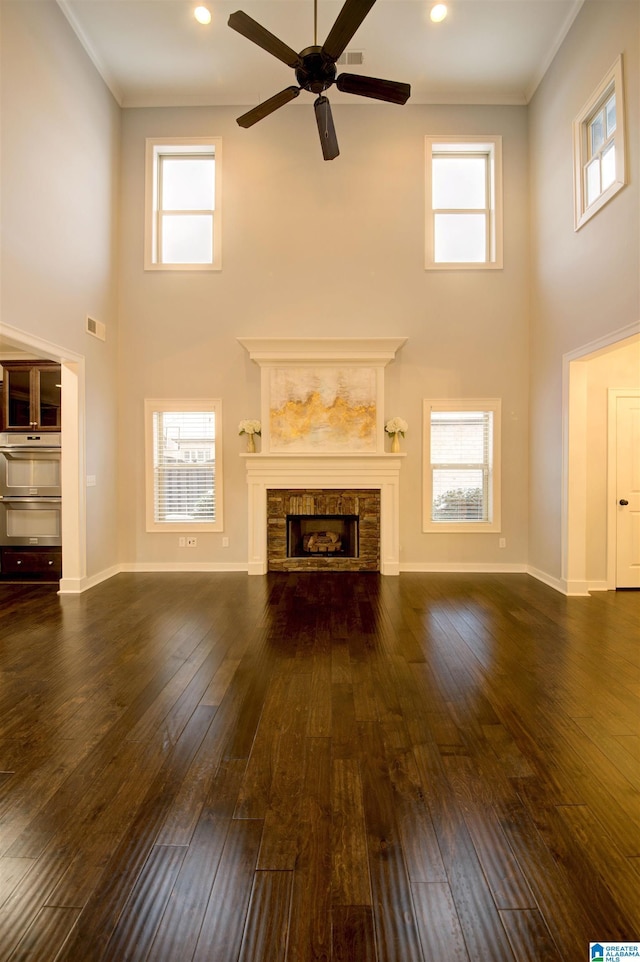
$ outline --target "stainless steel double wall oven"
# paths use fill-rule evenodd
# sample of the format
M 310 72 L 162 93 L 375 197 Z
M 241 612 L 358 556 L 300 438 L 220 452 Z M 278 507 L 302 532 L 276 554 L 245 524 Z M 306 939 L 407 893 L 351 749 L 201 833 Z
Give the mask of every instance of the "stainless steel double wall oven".
M 59 364 L 42 359 L 26 360 L 0 360 L 2 383 L 2 404 L 0 432 L 0 576 L 4 578 L 54 579 L 61 576 L 62 511 L 61 494 L 61 369 Z
M 41 434 L 35 432 L 22 434 L 0 434 L 0 544 L 4 547 L 28 546 L 49 547 L 61 545 L 61 435 L 57 433 Z

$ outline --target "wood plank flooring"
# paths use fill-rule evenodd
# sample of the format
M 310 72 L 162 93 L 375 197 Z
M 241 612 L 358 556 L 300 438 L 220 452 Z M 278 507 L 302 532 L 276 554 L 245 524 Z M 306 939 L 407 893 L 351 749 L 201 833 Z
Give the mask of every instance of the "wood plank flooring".
M 481 575 L 308 573 L 270 574 L 121 574 L 79 596 L 60 596 L 50 586 L 0 585 L 0 962 L 433 962 L 587 962 L 589 941 L 640 941 L 640 593 L 606 592 L 569 600 L 525 575 Z

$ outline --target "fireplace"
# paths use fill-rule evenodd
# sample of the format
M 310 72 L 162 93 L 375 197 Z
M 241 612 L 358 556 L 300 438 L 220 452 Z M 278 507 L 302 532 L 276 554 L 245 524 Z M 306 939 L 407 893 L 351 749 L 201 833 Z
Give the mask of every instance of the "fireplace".
M 346 571 L 380 571 L 380 491 L 376 489 L 267 489 L 267 568 L 272 571 L 323 570 Z
M 324 515 L 320 516 L 288 515 L 286 520 L 287 532 L 287 558 L 325 557 L 330 558 L 344 557 L 351 558 L 359 558 L 359 518 L 355 516 L 342 516 Z
M 384 371 L 407 339 L 403 337 L 378 337 L 259 338 L 237 338 L 260 369 L 260 451 L 244 454 L 248 492 L 248 574 L 262 575 L 269 571 L 324 570 L 375 571 L 387 576 L 399 574 L 400 470 L 404 453 L 386 452 Z
M 399 474 L 404 453 L 394 455 L 366 456 L 292 456 L 256 454 L 241 455 L 245 459 L 248 489 L 248 572 L 252 575 L 263 575 L 269 570 L 314 570 L 311 559 L 287 559 L 287 515 L 357 515 L 359 520 L 359 559 L 334 558 L 332 570 L 363 570 L 378 571 L 384 575 L 397 575 L 399 571 Z M 343 499 L 339 510 L 335 505 L 335 496 L 346 491 L 359 492 L 358 508 L 352 507 Z M 324 505 L 316 504 L 310 509 L 305 499 L 315 493 L 323 492 Z M 285 506 L 281 493 L 287 491 L 295 500 Z M 326 570 L 329 565 L 325 560 L 316 570 Z M 274 560 L 274 540 L 280 543 Z M 375 507 L 372 513 L 367 506 L 373 503 Z M 355 560 L 364 567 L 356 567 Z

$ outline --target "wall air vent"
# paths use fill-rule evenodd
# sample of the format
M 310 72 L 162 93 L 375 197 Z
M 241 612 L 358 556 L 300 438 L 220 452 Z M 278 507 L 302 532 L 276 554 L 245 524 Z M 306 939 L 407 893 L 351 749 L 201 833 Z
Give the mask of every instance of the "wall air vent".
M 106 329 L 105 324 L 91 317 L 87 316 L 86 321 L 86 332 L 104 341 L 106 338 Z
M 363 51 L 347 50 L 341 55 L 335 63 L 339 66 L 345 66 L 362 65 L 364 61 Z

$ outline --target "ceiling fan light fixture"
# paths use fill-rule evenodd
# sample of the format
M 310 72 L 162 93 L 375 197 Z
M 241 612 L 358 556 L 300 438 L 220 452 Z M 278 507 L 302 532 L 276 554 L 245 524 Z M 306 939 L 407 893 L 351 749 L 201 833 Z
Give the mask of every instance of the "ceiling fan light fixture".
M 446 4 L 442 3 L 437 3 L 430 9 L 430 18 L 432 22 L 437 23 L 442 22 L 446 18 L 447 14 L 447 9 Z
M 202 5 L 200 5 L 195 8 L 194 12 L 194 16 L 198 23 L 204 25 L 208 25 L 211 21 L 212 18 L 211 13 L 207 7 Z

